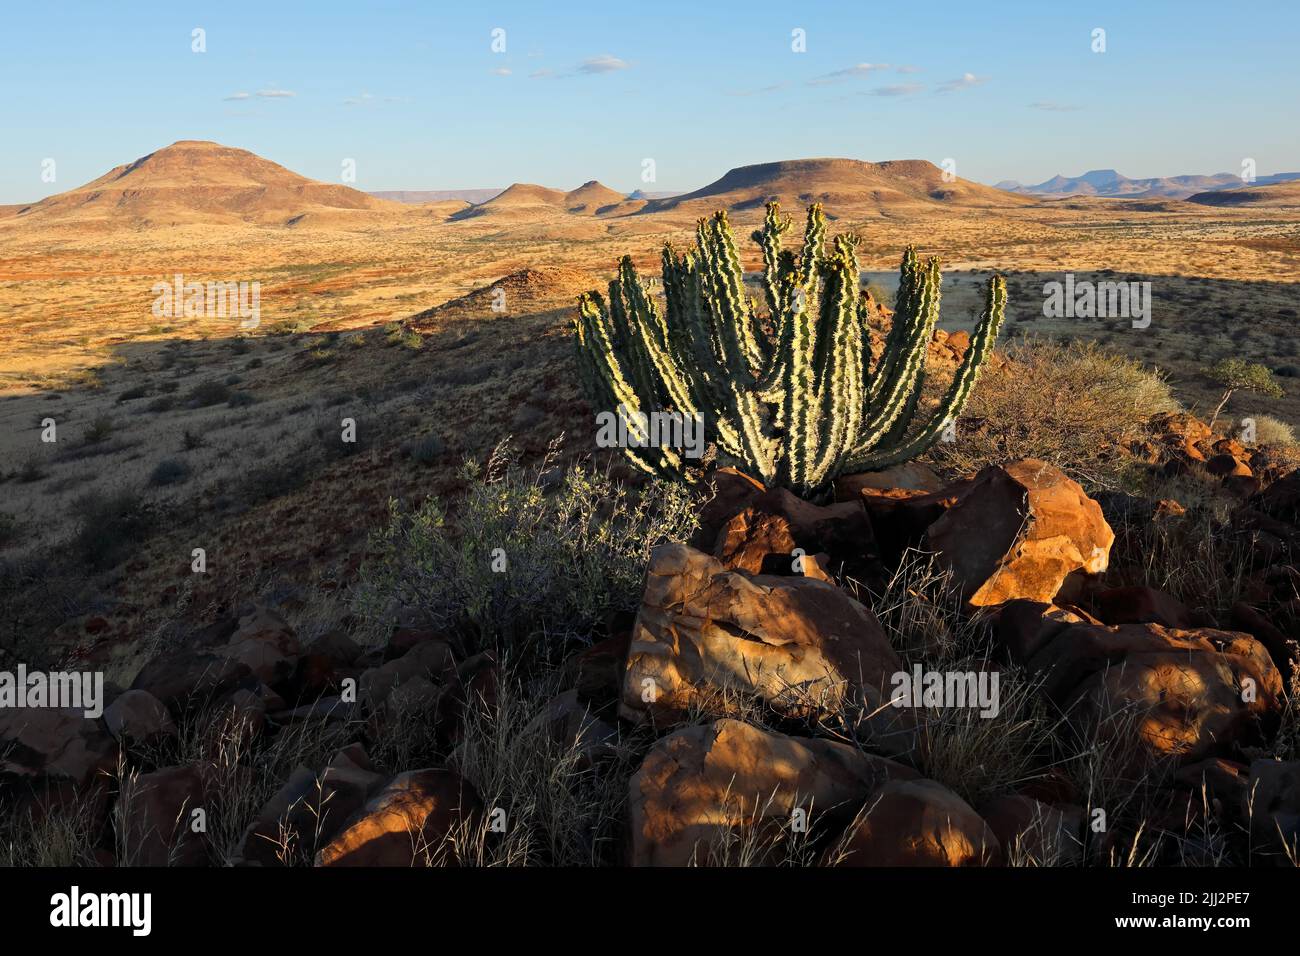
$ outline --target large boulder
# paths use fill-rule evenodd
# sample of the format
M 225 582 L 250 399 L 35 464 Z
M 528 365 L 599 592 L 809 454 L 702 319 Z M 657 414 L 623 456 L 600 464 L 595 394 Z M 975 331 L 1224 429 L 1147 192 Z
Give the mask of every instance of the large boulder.
M 1008 794 L 990 800 L 980 808 L 980 814 L 998 839 L 1008 865 L 1038 866 L 1080 865 L 1083 861 L 1083 810 L 1077 806 L 1055 807 L 1026 795 Z
M 0 707 L 0 782 L 23 783 L 30 785 L 68 784 L 77 789 L 86 788 L 99 778 L 106 779 L 115 774 L 119 750 L 118 744 L 99 721 L 85 717 L 83 711 L 77 709 Z
M 398 774 L 349 819 L 340 832 L 317 853 L 317 866 L 382 866 L 397 867 L 456 862 L 454 853 L 448 855 L 444 840 L 458 828 L 474 825 L 472 821 L 481 813 L 481 803 L 472 786 L 453 771 L 446 769 L 421 769 Z
M 1282 679 L 1264 647 L 1248 634 L 1203 628 L 1182 630 L 1144 622 L 1110 626 L 1084 622 L 1061 626 L 1059 621 L 1043 626 L 1044 635 L 1026 645 L 1008 646 L 1011 656 L 1041 676 L 1043 691 L 1067 713 L 1072 724 L 1089 740 L 1094 732 L 1107 740 L 1134 745 L 1134 761 L 1169 756 L 1184 764 L 1265 740 L 1281 711 Z M 1008 632 L 999 627 L 1005 641 Z
M 288 780 L 263 808 L 245 833 L 240 853 L 241 861 L 247 865 L 280 866 L 311 860 L 385 782 L 384 776 L 374 771 L 368 756 L 360 745 L 354 744 L 340 750 L 319 775 L 306 767 L 297 767 Z
M 151 694 L 143 690 L 129 690 L 116 697 L 104 711 L 104 723 L 115 739 L 124 746 L 135 744 L 148 744 L 176 736 L 176 727 L 166 707 Z
M 990 866 L 1002 863 L 1002 851 L 997 837 L 981 817 L 959 796 L 933 780 L 890 780 L 868 800 L 863 812 L 841 842 L 827 853 L 827 863 L 838 866 L 935 867 Z
M 120 852 L 117 862 L 119 866 L 198 866 L 207 862 L 206 815 L 210 808 L 204 806 L 207 787 L 204 770 L 196 765 L 169 767 L 127 779 L 121 794 L 119 812 L 122 822 L 119 837 Z M 204 816 L 203 826 L 197 826 L 196 812 Z
M 237 628 L 225 644 L 215 649 L 216 654 L 243 665 L 264 684 L 272 687 L 283 682 L 293 675 L 301 652 L 301 648 L 292 628 L 276 613 L 266 608 L 255 607 L 239 618 Z
M 804 715 L 864 697 L 876 707 L 889 696 L 890 677 L 900 669 L 900 662 L 871 611 L 832 585 L 804 577 L 751 576 L 726 570 L 716 559 L 682 545 L 662 545 L 651 556 L 642 603 L 635 621 L 624 676 L 620 715 L 634 720 L 652 716 L 675 720 L 696 700 L 715 690 L 760 698 L 782 714 Z
M 1050 602 L 1073 574 L 1096 575 L 1106 570 L 1114 535 L 1098 503 L 1089 498 L 1079 485 L 1054 466 L 1031 458 L 982 469 L 972 485 L 927 530 L 927 542 L 971 606 L 988 606 L 1019 598 Z
M 816 833 L 821 816 L 849 817 L 869 794 L 891 779 L 912 779 L 917 774 L 903 765 L 833 741 L 789 737 L 726 718 L 707 725 L 687 726 L 656 742 L 629 783 L 629 814 L 631 834 L 631 864 L 639 866 L 705 865 L 722 860 L 724 844 L 747 830 L 756 845 L 769 845 L 792 821 L 796 808 L 808 814 L 809 833 Z

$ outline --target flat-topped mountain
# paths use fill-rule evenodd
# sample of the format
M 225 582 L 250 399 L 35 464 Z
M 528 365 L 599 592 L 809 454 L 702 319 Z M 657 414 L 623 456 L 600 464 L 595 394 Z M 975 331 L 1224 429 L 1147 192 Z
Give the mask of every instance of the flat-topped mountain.
M 1010 207 L 1027 204 L 1027 200 L 990 187 L 959 178 L 947 183 L 940 168 L 925 160 L 902 160 L 874 163 L 851 159 L 828 158 L 781 161 L 734 168 L 716 181 L 691 193 L 647 203 L 642 214 L 689 210 L 701 215 L 719 207 L 735 210 L 756 209 L 775 199 L 792 209 L 813 202 L 824 202 L 829 214 L 841 216 L 848 210 L 859 213 L 869 210 L 884 212 L 936 206 Z

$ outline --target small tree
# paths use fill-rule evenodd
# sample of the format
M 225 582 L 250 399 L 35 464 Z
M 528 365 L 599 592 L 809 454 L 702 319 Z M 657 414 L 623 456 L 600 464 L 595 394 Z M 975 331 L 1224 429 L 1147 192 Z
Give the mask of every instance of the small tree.
M 1221 360 L 1205 370 L 1205 374 L 1214 382 L 1225 387 L 1225 392 L 1214 412 L 1210 424 L 1211 428 L 1235 390 L 1247 390 L 1273 398 L 1281 398 L 1284 394 L 1282 387 L 1275 379 L 1271 370 L 1262 364 L 1248 362 L 1238 356 Z

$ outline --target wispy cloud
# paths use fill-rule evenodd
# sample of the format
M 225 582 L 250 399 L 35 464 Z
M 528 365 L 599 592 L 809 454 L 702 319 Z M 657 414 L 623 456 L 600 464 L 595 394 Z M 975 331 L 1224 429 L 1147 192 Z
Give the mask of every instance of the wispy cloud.
M 871 96 L 895 97 L 913 95 L 924 91 L 926 85 L 919 83 L 910 83 L 906 84 L 900 84 L 888 85 L 874 88 L 868 92 Z
M 492 74 L 494 75 L 503 77 L 512 75 L 512 70 L 506 67 L 501 67 L 492 70 Z
M 979 76 L 968 72 L 963 74 L 960 78 L 948 81 L 939 86 L 935 91 L 942 93 L 955 92 L 979 86 L 988 81 L 988 76 Z
M 896 72 L 903 74 L 913 74 L 922 72 L 922 68 L 912 65 L 901 65 L 896 68 Z
M 251 94 L 247 92 L 241 91 L 222 98 L 225 101 L 239 101 L 251 99 Z
M 1052 101 L 1039 101 L 1029 104 L 1030 108 L 1047 111 L 1058 112 L 1073 112 L 1082 109 L 1076 105 L 1064 104 Z
M 753 89 L 733 91 L 726 93 L 726 95 L 740 97 L 744 97 L 767 94 L 779 91 L 788 88 L 789 84 L 784 82 Z
M 529 73 L 529 79 L 536 79 L 547 78 L 555 75 L 553 70 L 548 68 L 541 68 Z
M 874 72 L 890 69 L 890 64 L 877 64 L 862 62 L 849 67 L 819 76 L 807 81 L 808 85 L 824 85 L 835 83 L 854 78 L 866 76 Z
M 620 58 L 609 54 L 603 54 L 585 59 L 577 68 L 577 72 L 587 74 L 602 74 L 624 70 L 629 68 L 629 64 Z
M 257 91 L 256 96 L 262 98 L 291 98 L 296 96 L 296 92 L 275 88 L 268 88 Z
M 374 97 L 366 91 L 356 96 L 345 98 L 342 103 L 349 106 L 362 105 L 373 102 Z

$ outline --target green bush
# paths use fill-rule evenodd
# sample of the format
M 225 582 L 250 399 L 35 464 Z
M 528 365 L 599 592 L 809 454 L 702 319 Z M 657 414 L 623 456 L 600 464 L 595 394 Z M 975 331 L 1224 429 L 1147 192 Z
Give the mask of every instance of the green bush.
M 528 471 L 512 466 L 504 449 L 498 448 L 482 473 L 468 462 L 461 476 L 467 487 L 452 519 L 441 500 L 430 498 L 408 515 L 393 501 L 387 525 L 372 535 L 368 550 L 375 557 L 363 568 L 358 600 L 359 616 L 383 635 L 403 609 L 414 609 L 436 626 L 461 630 L 472 646 L 495 647 L 509 655 L 538 653 L 544 656 L 571 637 L 586 638 L 597 632 L 610 612 L 634 609 L 639 602 L 644 572 L 651 549 L 662 542 L 687 540 L 696 527 L 696 506 L 690 492 L 678 483 L 654 481 L 634 492 L 604 473 L 579 465 L 561 474 L 547 461 Z
M 1284 395 L 1282 387 L 1275 379 L 1272 371 L 1262 364 L 1249 362 L 1239 357 L 1232 357 L 1223 359 L 1206 369 L 1205 374 L 1214 382 L 1230 390 L 1247 390 L 1278 399 Z

